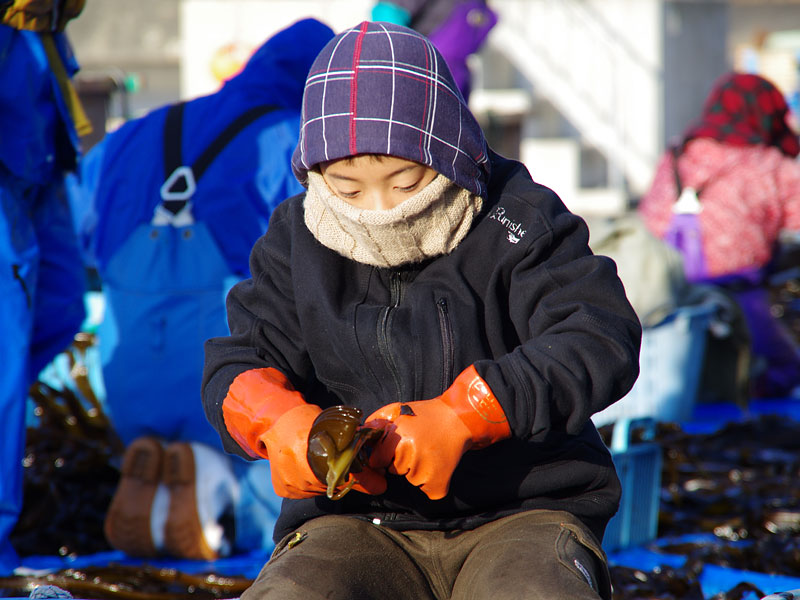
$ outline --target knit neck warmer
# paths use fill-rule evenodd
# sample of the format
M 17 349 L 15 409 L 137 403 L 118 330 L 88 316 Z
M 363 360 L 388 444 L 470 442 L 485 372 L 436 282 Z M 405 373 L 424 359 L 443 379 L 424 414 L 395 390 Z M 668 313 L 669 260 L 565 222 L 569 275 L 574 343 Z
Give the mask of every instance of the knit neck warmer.
M 308 188 L 304 203 L 305 224 L 319 242 L 343 256 L 357 262 L 377 267 L 387 268 L 420 261 L 451 252 L 461 241 L 470 229 L 474 217 L 482 208 L 482 198 L 458 186 L 441 174 L 416 194 L 390 210 L 367 210 L 354 207 L 335 195 L 318 172 L 308 171 Z

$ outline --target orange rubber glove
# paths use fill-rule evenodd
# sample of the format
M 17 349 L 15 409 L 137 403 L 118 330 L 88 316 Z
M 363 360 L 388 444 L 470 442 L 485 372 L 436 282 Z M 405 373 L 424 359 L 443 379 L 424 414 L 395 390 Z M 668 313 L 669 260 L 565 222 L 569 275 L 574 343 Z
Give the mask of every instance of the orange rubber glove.
M 442 395 L 429 400 L 390 404 L 378 410 L 367 418 L 365 426 L 386 427 L 386 433 L 373 450 L 368 464 L 374 468 L 389 468 L 390 472 L 406 477 L 410 483 L 419 487 L 432 500 L 441 499 L 447 494 L 453 473 L 465 451 L 483 448 L 511 436 L 510 426 L 503 410 L 487 384 L 478 374 L 473 365 L 462 372 Z
M 326 486 L 317 479 L 308 463 L 307 456 L 309 430 L 316 417 L 322 410 L 319 406 L 307 403 L 301 394 L 295 390 L 284 374 L 274 368 L 251 369 L 239 374 L 232 383 L 222 405 L 223 418 L 227 429 L 233 439 L 251 456 L 270 460 L 272 482 L 277 496 L 296 499 L 307 498 L 326 493 Z M 364 468 L 361 472 L 353 475 L 357 482 L 352 489 L 369 494 L 380 494 L 386 490 L 386 481 L 382 475 L 369 468 Z

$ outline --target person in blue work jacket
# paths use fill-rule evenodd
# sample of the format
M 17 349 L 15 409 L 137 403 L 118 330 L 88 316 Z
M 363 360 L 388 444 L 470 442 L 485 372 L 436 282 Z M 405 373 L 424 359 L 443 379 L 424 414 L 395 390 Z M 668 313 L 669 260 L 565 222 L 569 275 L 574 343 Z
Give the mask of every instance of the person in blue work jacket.
M 98 338 L 109 416 L 127 449 L 122 459 L 120 483 L 105 518 L 105 536 L 113 547 L 136 556 L 170 555 L 175 557 L 208 560 L 239 550 L 259 549 L 272 545 L 271 536 L 279 501 L 269 486 L 269 470 L 223 454 L 218 436 L 204 416 L 200 396 L 204 339 L 228 333 L 224 304 L 225 293 L 236 281 L 249 276 L 248 256 L 253 243 L 265 230 L 276 203 L 302 190 L 290 168 L 291 154 L 296 146 L 304 81 L 314 57 L 333 35 L 331 28 L 314 19 L 302 19 L 274 35 L 257 49 L 242 69 L 215 93 L 160 108 L 124 124 L 91 150 L 84 161 L 76 204 L 85 259 L 99 272 L 106 304 Z M 234 532 L 222 525 L 232 515 Z
M 22 459 L 25 441 L 25 414 L 28 389 L 42 368 L 69 345 L 85 318 L 83 298 L 86 282 L 64 183 L 64 174 L 74 168 L 80 151 L 79 136 L 92 130 L 70 80 L 78 67 L 64 30 L 66 22 L 80 13 L 84 2 L 62 2 L 61 18 L 51 19 L 49 14 L 33 16 L 18 7 L 25 2 L 10 2 L 0 7 L 0 202 L 0 333 L 0 360 L 3 370 L 0 380 L 0 564 L 0 574 L 9 572 L 20 563 L 9 539 L 22 507 Z

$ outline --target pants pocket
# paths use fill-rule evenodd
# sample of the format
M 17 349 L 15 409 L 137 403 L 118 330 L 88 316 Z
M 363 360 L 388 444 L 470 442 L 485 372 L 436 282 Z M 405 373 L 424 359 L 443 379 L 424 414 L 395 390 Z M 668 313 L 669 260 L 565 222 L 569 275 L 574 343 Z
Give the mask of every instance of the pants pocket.
M 584 581 L 605 600 L 610 600 L 611 594 L 610 576 L 605 555 L 601 548 L 583 531 L 578 527 L 572 524 L 561 523 L 561 531 L 556 542 L 556 551 L 560 562 L 580 579 Z
M 302 529 L 297 530 L 288 534 L 278 542 L 270 557 L 269 562 L 271 562 L 288 551 L 304 541 L 308 535 L 308 532 Z

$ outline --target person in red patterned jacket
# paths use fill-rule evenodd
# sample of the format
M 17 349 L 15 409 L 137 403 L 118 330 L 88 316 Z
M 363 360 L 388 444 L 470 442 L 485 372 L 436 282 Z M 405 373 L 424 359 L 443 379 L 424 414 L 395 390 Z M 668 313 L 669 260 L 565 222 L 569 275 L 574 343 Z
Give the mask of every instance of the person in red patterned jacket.
M 781 396 L 789 394 L 800 384 L 800 353 L 788 332 L 771 316 L 764 275 L 778 245 L 783 230 L 800 230 L 800 163 L 796 160 L 800 150 L 799 138 L 787 121 L 789 109 L 783 95 L 770 81 L 758 75 L 730 72 L 718 79 L 708 95 L 700 118 L 688 128 L 677 145 L 669 149 L 660 160 L 651 186 L 640 202 L 638 210 L 649 229 L 681 250 L 688 280 L 722 285 L 732 291 L 742 307 L 752 336 L 752 351 L 767 367 L 754 378 L 753 393 L 760 396 Z

